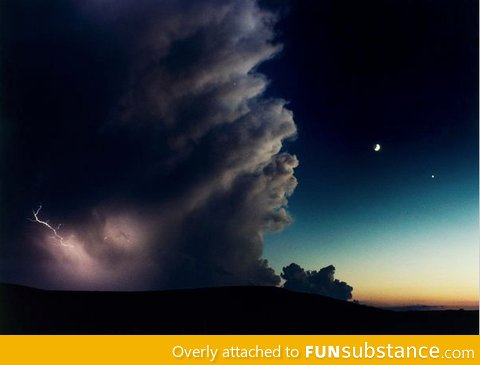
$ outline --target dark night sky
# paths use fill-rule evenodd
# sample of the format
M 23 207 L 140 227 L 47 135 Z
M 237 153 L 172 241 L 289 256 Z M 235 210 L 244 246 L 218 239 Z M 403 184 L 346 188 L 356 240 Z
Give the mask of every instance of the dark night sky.
M 286 49 L 279 59 L 265 65 L 264 69 L 272 80 L 271 92 L 289 99 L 299 131 L 297 141 L 288 148 L 299 156 L 300 165 L 295 171 L 300 184 L 288 204 L 296 222 L 281 235 L 269 237 L 266 254 L 275 267 L 281 267 L 286 255 L 312 269 L 332 262 L 362 298 L 390 302 L 402 288 L 411 287 L 404 295 L 403 301 L 418 300 L 418 291 L 426 292 L 430 300 L 441 301 L 452 294 L 441 292 L 451 290 L 459 297 L 468 289 L 474 303 L 478 285 L 478 107 L 478 10 L 475 1 L 302 1 L 292 3 L 289 15 L 278 25 Z M 372 146 L 381 143 L 382 151 L 375 154 Z M 437 293 L 430 296 L 431 282 L 435 282 Z M 388 299 L 373 294 L 381 289 Z
M 251 1 L 106 1 L 10 1 L 1 2 L 2 190 L 0 272 L 2 280 L 62 288 L 145 288 L 240 284 L 277 284 L 280 271 L 291 262 L 316 270 L 334 263 L 339 277 L 354 287 L 354 298 L 381 304 L 438 304 L 467 306 L 478 300 L 478 4 L 474 1 L 405 1 L 265 0 L 260 5 L 283 14 L 276 23 Z M 46 227 L 27 220 L 41 203 L 41 217 L 53 225 L 64 224 L 59 232 L 72 246 L 60 247 Z M 382 146 L 381 152 L 372 151 L 376 142 Z M 294 122 L 283 107 L 293 112 Z

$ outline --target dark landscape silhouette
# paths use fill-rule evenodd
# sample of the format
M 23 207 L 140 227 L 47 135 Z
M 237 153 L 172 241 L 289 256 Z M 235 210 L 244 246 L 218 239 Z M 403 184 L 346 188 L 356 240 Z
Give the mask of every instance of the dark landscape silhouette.
M 227 287 L 141 292 L 95 292 L 43 290 L 8 284 L 0 284 L 0 333 L 5 334 L 479 334 L 479 312 L 463 310 L 408 311 L 398 312 L 366 306 L 313 294 L 295 292 L 275 287 Z

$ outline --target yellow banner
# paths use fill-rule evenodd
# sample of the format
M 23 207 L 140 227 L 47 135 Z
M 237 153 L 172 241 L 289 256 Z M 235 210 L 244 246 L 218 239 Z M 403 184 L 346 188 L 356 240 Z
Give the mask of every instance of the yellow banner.
M 109 364 L 122 365 L 153 364 L 157 365 L 170 364 L 182 365 L 213 364 L 299 364 L 421 364 L 480 364 L 480 336 L 311 336 L 297 336 L 293 335 L 279 336 L 228 335 L 222 336 L 213 335 L 197 336 L 190 335 L 174 336 L 141 336 L 137 335 L 119 336 L 0 336 L 1 364 L 25 364 L 74 365 Z

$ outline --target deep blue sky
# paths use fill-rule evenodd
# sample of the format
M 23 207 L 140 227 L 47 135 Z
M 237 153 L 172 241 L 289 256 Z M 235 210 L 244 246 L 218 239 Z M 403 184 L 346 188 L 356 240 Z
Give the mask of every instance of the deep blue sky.
M 294 113 L 299 132 L 297 140 L 289 144 L 287 150 L 298 155 L 301 164 L 296 171 L 299 184 L 288 205 L 296 222 L 282 234 L 269 236 L 264 255 L 277 270 L 291 262 L 303 263 L 306 269 L 318 269 L 329 264 L 336 265 L 338 277 L 353 285 L 354 295 L 365 301 L 380 301 L 372 296 L 374 286 L 385 294 L 384 302 L 390 302 L 401 291 L 402 301 L 447 302 L 454 296 L 459 300 L 476 300 L 478 293 L 478 10 L 475 1 L 295 1 L 278 28 L 285 46 L 283 54 L 262 68 L 272 79 L 270 93 L 285 97 Z M 374 143 L 381 143 L 381 152 L 373 152 Z

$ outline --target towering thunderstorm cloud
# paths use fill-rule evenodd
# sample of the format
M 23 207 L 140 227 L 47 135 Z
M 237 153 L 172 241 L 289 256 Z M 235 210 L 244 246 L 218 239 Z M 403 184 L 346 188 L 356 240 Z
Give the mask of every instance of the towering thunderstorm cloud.
M 264 232 L 279 231 L 292 220 L 286 210 L 287 199 L 297 185 L 293 172 L 298 163 L 296 157 L 282 151 L 283 141 L 296 136 L 295 124 L 284 100 L 263 96 L 269 80 L 256 70 L 259 65 L 275 56 L 282 48 L 274 42 L 275 15 L 261 7 L 253 0 L 151 1 L 147 0 L 115 1 L 114 0 L 73 2 L 68 11 L 75 14 L 75 27 L 65 23 L 47 30 L 56 37 L 52 46 L 57 64 L 48 66 L 39 61 L 38 70 L 51 83 L 71 83 L 57 92 L 62 106 L 52 103 L 49 111 L 37 110 L 38 121 L 46 131 L 36 137 L 36 153 L 43 154 L 36 167 L 41 178 L 36 181 L 26 215 L 42 204 L 42 216 L 62 225 L 58 232 L 69 247 L 60 246 L 45 227 L 25 220 L 29 238 L 35 237 L 40 251 L 47 250 L 48 254 L 35 252 L 41 259 L 44 276 L 37 280 L 50 287 L 98 289 L 135 289 L 189 287 L 220 285 L 277 285 L 280 279 L 262 258 Z

